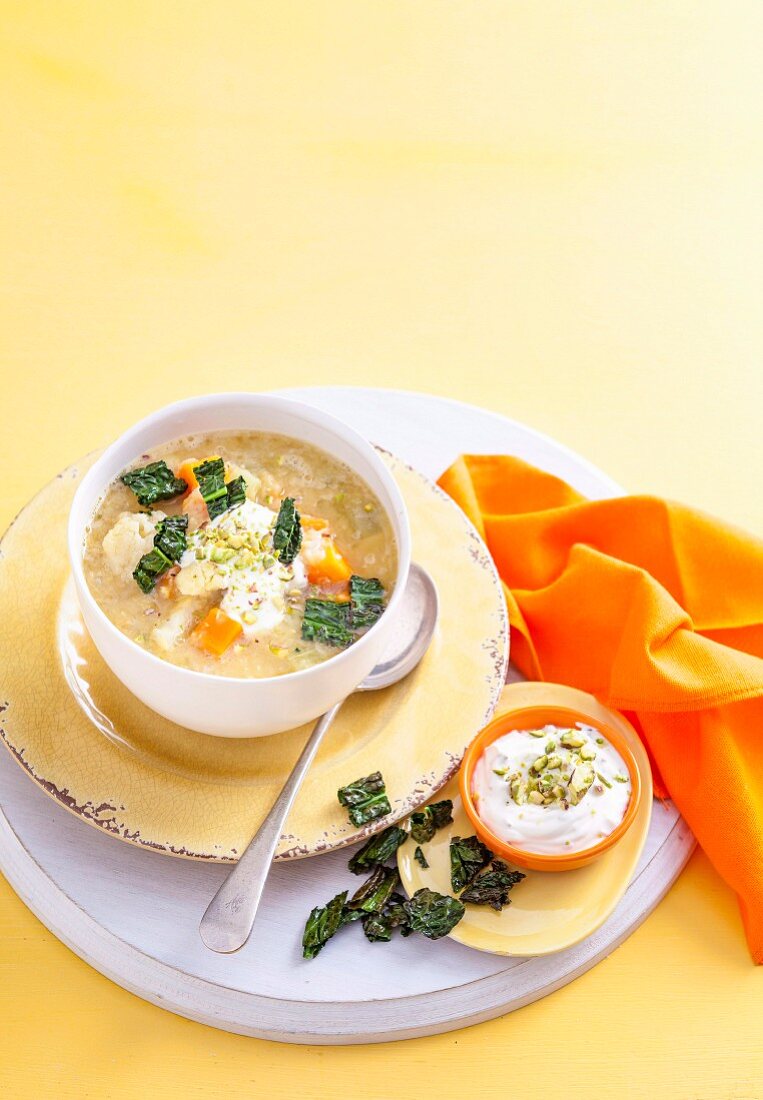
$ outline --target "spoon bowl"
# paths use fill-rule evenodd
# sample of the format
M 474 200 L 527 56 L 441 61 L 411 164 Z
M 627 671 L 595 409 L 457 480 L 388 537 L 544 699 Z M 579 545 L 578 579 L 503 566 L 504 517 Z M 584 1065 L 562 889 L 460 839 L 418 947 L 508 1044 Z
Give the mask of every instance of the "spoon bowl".
M 361 691 L 378 690 L 390 686 L 405 677 L 418 665 L 429 646 L 435 630 L 439 613 L 439 601 L 436 587 L 430 575 L 422 566 L 412 563 L 405 589 L 404 599 L 399 612 L 395 634 L 383 651 L 380 660 L 356 690 Z

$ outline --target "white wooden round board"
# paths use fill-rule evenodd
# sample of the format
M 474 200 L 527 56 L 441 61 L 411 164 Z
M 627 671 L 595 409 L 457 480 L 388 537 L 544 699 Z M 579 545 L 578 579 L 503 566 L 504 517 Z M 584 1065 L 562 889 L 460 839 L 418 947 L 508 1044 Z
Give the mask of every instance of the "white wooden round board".
M 301 1044 L 343 1044 L 385 1041 L 434 1034 L 499 1016 L 556 990 L 604 958 L 640 924 L 668 890 L 687 861 L 695 840 L 672 804 L 656 802 L 648 839 L 634 879 L 614 913 L 590 939 L 560 954 L 538 958 L 504 958 L 476 952 L 447 939 L 432 943 L 417 937 L 370 945 L 362 935 L 338 937 L 315 961 L 302 961 L 299 940 L 307 912 L 348 885 L 347 851 L 274 866 L 252 939 L 240 953 L 223 957 L 205 949 L 196 931 L 200 917 L 227 870 L 224 866 L 179 860 L 119 843 L 78 821 L 39 790 L 4 751 L 0 756 L 0 868 L 16 892 L 51 931 L 88 963 L 122 986 L 157 1005 L 200 1022 L 241 1034 Z M 363 433 L 435 479 L 459 453 L 512 453 L 562 478 L 590 498 L 607 498 L 622 492 L 613 481 L 561 445 L 517 423 L 475 407 L 430 396 L 392 391 L 335 387 L 292 390 L 291 394 L 348 420 Z

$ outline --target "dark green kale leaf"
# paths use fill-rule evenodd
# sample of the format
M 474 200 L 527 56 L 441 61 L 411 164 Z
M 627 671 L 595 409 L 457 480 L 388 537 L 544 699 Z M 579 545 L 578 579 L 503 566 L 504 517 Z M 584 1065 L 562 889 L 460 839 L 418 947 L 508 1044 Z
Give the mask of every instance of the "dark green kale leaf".
M 392 937 L 394 929 L 399 928 L 402 936 L 407 937 L 412 933 L 408 923 L 408 917 L 405 908 L 405 899 L 399 894 L 393 893 L 381 912 L 370 914 L 363 918 L 362 924 L 365 935 L 370 942 L 388 942 Z
M 350 820 L 356 826 L 360 826 L 391 812 L 391 807 L 387 797 L 383 778 L 380 772 L 375 772 L 368 776 L 358 779 L 338 790 L 337 795 L 340 804 L 348 808 Z
M 173 564 L 159 548 L 156 547 L 142 556 L 132 575 L 143 592 L 147 594 L 153 590 L 159 577 Z
M 473 880 L 481 869 L 492 859 L 494 854 L 475 836 L 465 838 L 455 837 L 450 840 L 450 853 L 451 881 L 454 892 L 458 893 Z
M 353 574 L 350 579 L 350 616 L 353 629 L 357 631 L 371 627 L 383 613 L 385 607 L 384 600 L 385 591 L 380 581 L 375 578 L 363 578 Z
M 422 887 L 404 905 L 411 931 L 419 932 L 429 939 L 436 940 L 448 934 L 464 916 L 465 906 L 457 899 Z
M 188 516 L 170 516 L 158 522 L 154 536 L 154 548 L 142 557 L 132 574 L 144 594 L 152 591 L 159 577 L 176 562 L 179 560 L 186 548 L 186 533 L 188 522 Z
M 362 920 L 363 931 L 367 938 L 371 942 L 389 942 L 392 938 L 393 928 L 383 914 L 370 914 Z
M 345 904 L 347 897 L 347 890 L 335 896 L 326 906 L 313 908 L 306 923 L 302 939 L 303 955 L 304 959 L 312 959 L 316 957 L 328 941 L 346 922 L 345 913 Z
M 207 506 L 209 518 L 213 519 L 224 512 L 228 506 L 227 500 L 228 492 L 224 479 L 225 467 L 224 461 L 220 456 L 206 460 L 193 468 L 193 473 L 197 480 L 199 491 Z
M 296 509 L 294 498 L 286 497 L 281 503 L 273 534 L 273 547 L 279 560 L 284 564 L 291 564 L 299 551 L 302 541 L 302 532 L 300 516 Z
M 148 507 L 161 500 L 166 500 L 185 492 L 188 486 L 185 480 L 176 477 L 163 459 L 125 473 L 119 479 L 132 490 L 141 506 Z
M 349 645 L 354 639 L 349 626 L 349 604 L 345 602 L 308 598 L 305 602 L 305 606 L 302 624 L 302 639 L 310 641 L 318 641 L 327 645 L 343 648 Z
M 359 874 L 376 866 L 386 863 L 406 840 L 408 835 L 405 830 L 397 826 L 391 826 L 375 836 L 371 837 L 363 847 L 353 855 L 348 864 L 350 870 L 355 874 Z
M 346 906 L 348 913 L 363 915 L 369 913 L 381 913 L 400 881 L 397 870 L 383 867 L 377 866 L 366 881 L 358 889 Z
M 415 859 L 423 869 L 428 869 L 429 865 L 420 846 L 416 846 L 414 853 L 414 857 Z
M 500 912 L 504 906 L 510 904 L 509 893 L 514 885 L 526 878 L 523 873 L 516 871 L 510 871 L 501 861 L 493 861 L 490 869 L 479 875 L 460 895 L 461 901 L 479 905 L 488 905 Z
M 154 539 L 154 545 L 172 562 L 178 562 L 186 550 L 188 519 L 187 515 L 168 516 L 157 523 Z
M 230 509 L 243 503 L 246 499 L 246 484 L 243 476 L 238 476 L 226 484 L 226 508 Z
M 452 822 L 452 808 L 453 804 L 451 800 L 443 800 L 424 807 L 420 810 L 411 813 L 411 837 L 419 843 L 426 843 L 432 839 L 438 829 Z

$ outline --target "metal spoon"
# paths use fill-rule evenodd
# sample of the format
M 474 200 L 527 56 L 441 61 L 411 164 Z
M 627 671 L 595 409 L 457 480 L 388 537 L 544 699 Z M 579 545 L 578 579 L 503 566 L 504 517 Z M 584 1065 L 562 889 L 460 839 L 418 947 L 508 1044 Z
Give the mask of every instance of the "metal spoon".
M 225 953 L 237 951 L 246 943 L 251 933 L 264 887 L 283 827 L 298 790 L 324 736 L 344 700 L 336 704 L 320 718 L 276 801 L 246 849 L 211 901 L 200 923 L 200 935 L 206 946 L 215 951 Z M 377 690 L 396 683 L 416 667 L 429 647 L 438 618 L 438 596 L 433 580 L 422 567 L 413 564 L 409 572 L 395 636 L 383 653 L 381 660 L 356 690 L 361 691 Z

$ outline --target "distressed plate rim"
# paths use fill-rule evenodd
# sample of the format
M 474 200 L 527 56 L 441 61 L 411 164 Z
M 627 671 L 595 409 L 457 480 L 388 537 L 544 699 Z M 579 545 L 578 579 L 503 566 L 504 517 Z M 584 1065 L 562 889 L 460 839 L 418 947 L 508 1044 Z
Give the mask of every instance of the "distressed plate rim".
M 66 787 L 37 772 L 25 755 L 26 747 L 18 745 L 9 733 L 3 717 L 10 705 L 10 700 L 0 698 L 0 739 L 14 760 L 34 783 L 50 798 L 80 820 L 109 836 L 135 847 L 193 861 L 225 863 L 235 863 L 239 855 L 234 847 L 231 855 L 182 847 L 112 827 L 110 820 L 97 816 L 105 807 L 89 800 L 79 803 Z M 494 662 L 487 705 L 474 732 L 483 726 L 493 715 L 505 683 L 510 653 L 510 628 L 502 583 L 485 544 L 475 527 L 463 511 L 436 483 L 415 467 L 384 447 L 374 444 L 386 459 L 417 479 L 434 498 L 449 508 L 463 526 L 465 538 L 474 543 L 471 556 L 491 578 L 496 595 L 497 634 L 490 639 L 490 652 Z M 275 860 L 282 861 L 312 857 L 350 846 L 402 819 L 428 800 L 455 775 L 463 754 L 445 749 L 446 765 L 435 774 L 431 771 L 416 776 L 408 786 L 412 793 L 395 805 L 392 813 L 361 828 L 354 828 L 348 823 L 330 839 L 326 834 L 313 844 L 302 844 L 293 833 L 283 834 Z M 61 481 L 79 476 L 81 467 L 90 462 L 101 452 L 97 449 L 88 453 L 66 467 L 47 482 L 27 501 L 12 520 L 0 538 L 0 569 L 5 558 L 8 536 L 42 494 Z M 151 761 L 134 756 L 137 767 L 152 767 Z M 156 773 L 164 777 L 170 774 L 161 764 L 153 763 Z M 59 590 L 56 600 L 57 614 L 64 596 L 65 585 Z M 104 736 L 100 744 L 109 743 Z M 82 721 L 89 721 L 82 712 Z

